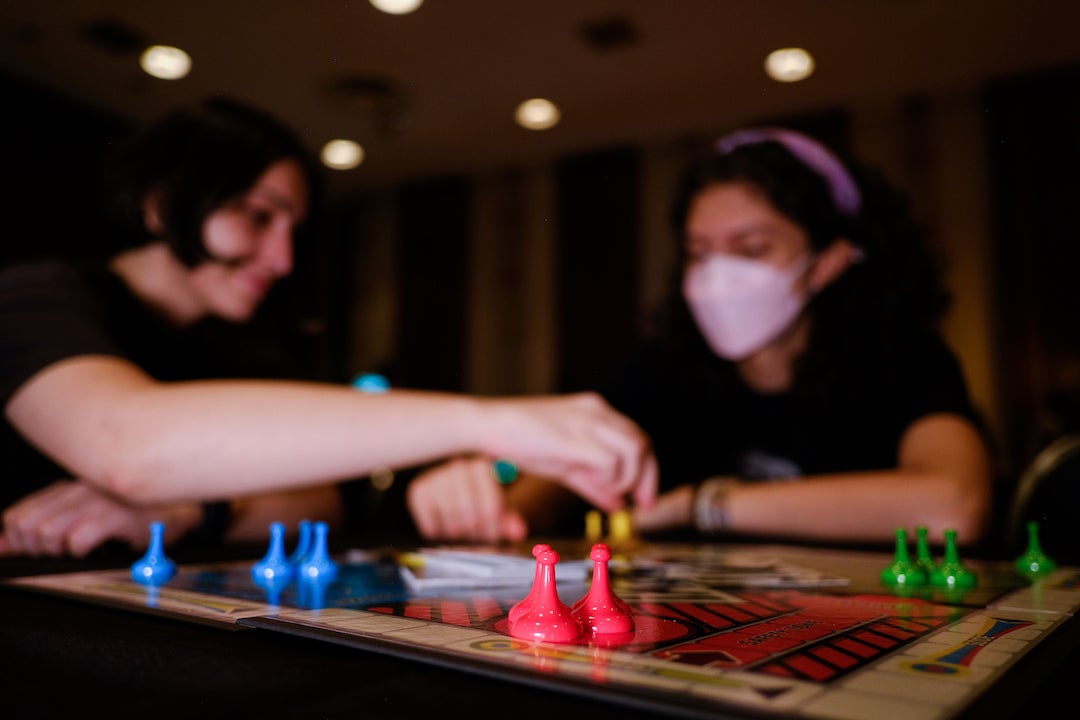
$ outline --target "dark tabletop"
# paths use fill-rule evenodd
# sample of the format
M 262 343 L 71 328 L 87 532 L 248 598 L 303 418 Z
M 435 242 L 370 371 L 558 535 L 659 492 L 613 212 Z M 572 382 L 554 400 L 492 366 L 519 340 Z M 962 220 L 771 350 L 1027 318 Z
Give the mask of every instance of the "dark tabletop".
M 512 720 L 647 719 L 667 716 L 657 708 L 641 708 L 363 650 L 260 629 L 232 630 L 111 608 L 0 585 L 0 717 L 139 717 L 147 719 L 214 717 L 366 718 L 508 717 Z M 1010 673 L 1009 691 L 989 695 L 966 714 L 971 717 L 1032 717 L 1071 705 L 1080 668 L 1080 630 L 1072 629 L 1025 658 Z M 1 577 L 116 567 L 121 558 L 100 555 L 87 561 L 0 559 Z M 233 548 L 233 559 L 259 557 L 255 548 Z M 178 556 L 178 562 L 229 559 L 216 552 L 215 557 Z

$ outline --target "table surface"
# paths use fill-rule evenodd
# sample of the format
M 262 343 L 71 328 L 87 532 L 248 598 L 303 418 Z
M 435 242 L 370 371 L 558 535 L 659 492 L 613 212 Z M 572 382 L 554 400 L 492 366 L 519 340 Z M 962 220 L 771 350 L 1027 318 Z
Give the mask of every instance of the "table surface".
M 143 614 L 0 586 L 0 714 L 9 717 L 64 717 L 90 714 L 153 719 L 178 717 L 321 717 L 407 718 L 481 715 L 510 712 L 515 720 L 595 718 L 645 719 L 663 717 L 662 712 L 438 666 L 412 660 L 259 629 L 236 631 Z M 1058 641 L 1023 659 L 1011 672 L 1009 696 L 991 695 L 969 708 L 964 717 L 1027 717 L 1069 706 L 1080 670 L 1080 618 Z M 121 566 L 119 557 L 99 557 L 88 561 L 0 558 L 0 578 Z M 225 554 L 236 559 L 257 556 L 254 548 L 236 547 Z M 178 556 L 179 563 L 224 559 L 220 552 L 212 557 Z

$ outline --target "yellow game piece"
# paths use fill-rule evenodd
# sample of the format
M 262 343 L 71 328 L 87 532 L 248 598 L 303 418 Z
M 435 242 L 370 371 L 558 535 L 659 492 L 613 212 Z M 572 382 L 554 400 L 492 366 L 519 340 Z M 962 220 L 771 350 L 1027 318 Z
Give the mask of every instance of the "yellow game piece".
M 631 513 L 627 510 L 619 510 L 609 514 L 609 532 L 610 540 L 612 545 L 624 545 L 633 540 L 634 535 L 633 530 L 633 523 Z
M 589 510 L 585 517 L 585 538 L 587 542 L 592 543 L 600 541 L 603 535 L 602 514 L 597 510 Z

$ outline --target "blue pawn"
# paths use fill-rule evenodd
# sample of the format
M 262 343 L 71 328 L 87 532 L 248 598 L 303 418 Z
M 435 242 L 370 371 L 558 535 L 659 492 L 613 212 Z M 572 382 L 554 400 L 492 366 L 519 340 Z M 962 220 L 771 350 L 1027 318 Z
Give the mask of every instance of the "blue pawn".
M 294 567 L 298 567 L 303 563 L 310 551 L 312 538 L 312 522 L 306 519 L 299 522 L 299 538 L 297 547 L 289 557 L 289 561 Z
M 299 566 L 300 579 L 309 582 L 313 581 L 330 583 L 335 580 L 339 572 L 338 564 L 330 558 L 327 546 L 328 523 L 322 522 L 315 522 L 313 526 L 312 548 L 310 554 Z
M 296 568 L 289 560 L 284 550 L 284 540 L 286 532 L 285 524 L 279 522 L 273 522 L 270 526 L 271 539 L 267 554 L 251 568 L 254 581 L 262 587 L 282 587 L 288 584 L 295 576 Z
M 151 538 L 146 554 L 131 566 L 132 578 L 136 582 L 148 585 L 157 585 L 164 584 L 175 575 L 177 568 L 175 563 L 165 555 L 163 542 L 164 524 L 159 521 L 150 524 Z

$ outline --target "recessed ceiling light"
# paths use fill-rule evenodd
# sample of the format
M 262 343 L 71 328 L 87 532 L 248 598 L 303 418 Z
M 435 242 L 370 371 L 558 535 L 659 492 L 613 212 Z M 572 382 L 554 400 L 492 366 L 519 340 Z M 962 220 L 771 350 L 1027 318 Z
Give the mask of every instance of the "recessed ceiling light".
M 154 45 L 145 49 L 140 58 L 140 65 L 143 70 L 155 78 L 172 80 L 185 77 L 190 71 L 192 64 L 191 57 L 183 50 L 175 47 L 162 45 Z
M 515 112 L 515 121 L 524 128 L 535 130 L 544 130 L 553 127 L 560 121 L 561 115 L 556 105 L 547 99 L 539 98 L 533 98 L 520 103 Z
M 332 169 L 343 170 L 353 169 L 361 164 L 364 158 L 364 150 L 359 144 L 353 141 L 344 139 L 336 139 L 328 142 L 323 146 L 320 156 L 323 164 Z
M 813 73 L 815 66 L 812 56 L 805 50 L 801 48 L 783 48 L 770 52 L 765 61 L 765 70 L 770 77 L 781 82 L 796 82 L 804 79 Z
M 371 4 L 377 9 L 386 13 L 393 14 L 406 14 L 414 11 L 422 5 L 423 0 L 370 0 Z

